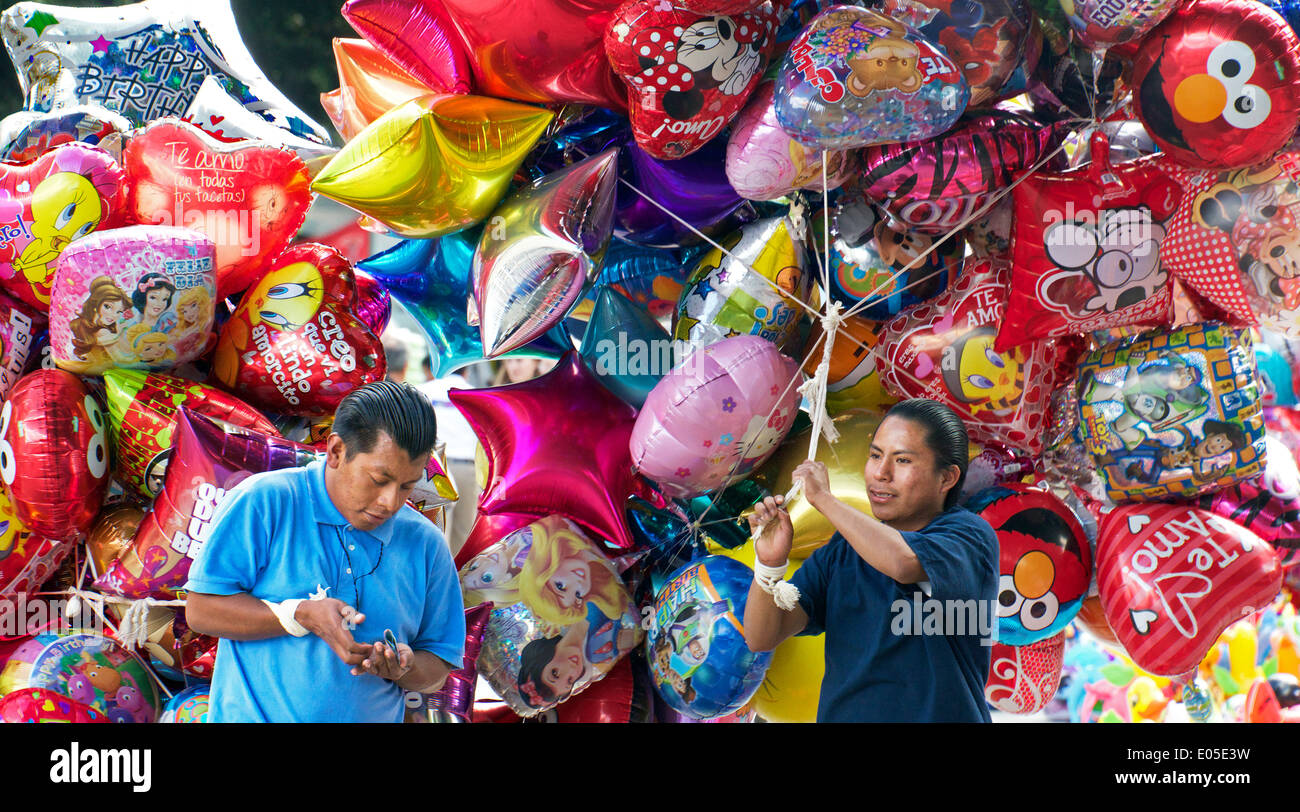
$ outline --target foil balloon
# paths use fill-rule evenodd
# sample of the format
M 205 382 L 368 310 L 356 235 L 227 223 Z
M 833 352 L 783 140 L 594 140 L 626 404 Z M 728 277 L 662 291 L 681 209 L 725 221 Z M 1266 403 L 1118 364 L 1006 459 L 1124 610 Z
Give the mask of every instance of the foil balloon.
M 775 44 L 775 33 L 779 23 L 778 3 L 766 2 L 749 11 L 732 14 L 699 13 L 650 0 L 628 0 L 616 10 L 605 29 L 604 46 L 611 66 L 628 87 L 629 120 L 638 144 L 656 158 L 674 160 L 692 153 L 719 134 L 738 113 L 759 80 Z
M 1134 108 L 1153 140 L 1174 160 L 1192 167 L 1227 169 L 1247 167 L 1267 160 L 1293 138 L 1300 116 L 1300 40 L 1279 14 L 1259 3 L 1242 0 L 1196 0 L 1174 13 L 1144 39 L 1132 63 Z
M 342 7 L 342 15 L 368 43 L 365 49 L 354 40 L 333 40 L 342 90 L 351 89 L 359 105 L 367 104 L 380 113 L 411 97 L 395 98 L 392 90 L 408 82 L 418 83 L 435 92 L 470 93 L 472 79 L 468 59 L 458 32 L 440 0 L 350 0 Z
M 733 230 L 742 223 L 755 219 L 756 215 L 732 186 L 725 171 L 725 145 L 720 138 L 681 160 L 658 161 L 629 138 L 622 148 L 622 181 L 616 203 L 615 236 L 633 244 L 655 248 L 671 248 L 698 244 L 701 240 L 697 231 L 711 237 Z
M 852 410 L 836 415 L 832 421 L 842 440 L 836 443 L 820 442 L 815 459 L 827 467 L 831 495 L 841 502 L 866 515 L 872 514 L 866 488 L 865 473 L 870 442 L 883 417 L 879 413 L 865 410 Z M 791 473 L 807 459 L 811 431 L 810 427 L 790 434 L 769 459 L 752 474 L 751 480 L 772 495 L 785 494 L 792 484 Z M 838 530 L 800 494 L 784 505 L 793 527 L 791 558 L 805 559 L 829 541 Z
M 725 487 L 744 478 L 771 456 L 791 429 L 801 400 L 797 389 L 800 376 L 797 365 L 768 342 L 753 336 L 736 336 L 690 353 L 652 389 L 636 419 L 630 440 L 631 460 L 637 471 L 654 482 L 671 498 L 690 498 Z
M 777 79 L 776 112 L 780 124 L 798 141 L 825 149 L 844 149 L 882 143 L 928 139 L 950 128 L 966 109 L 971 95 L 970 87 L 952 58 L 923 35 L 886 15 L 852 6 L 832 6 L 821 11 L 795 40 L 780 67 Z
M 675 364 L 672 342 L 666 330 L 650 315 L 612 287 L 601 286 L 579 352 L 589 369 L 594 372 L 602 384 L 626 403 L 640 410 L 652 389 Z
M 215 244 L 198 231 L 166 226 L 138 226 L 104 231 L 82 238 L 64 250 L 54 282 L 50 313 L 50 341 L 54 362 L 62 369 L 85 375 L 102 374 L 110 368 L 165 369 L 197 359 L 212 347 L 217 288 L 214 262 Z
M 95 580 L 98 591 L 134 599 L 149 597 L 168 600 L 181 596 L 192 561 L 199 555 L 208 537 L 217 508 L 232 488 L 255 473 L 305 465 L 317 457 L 314 451 L 304 446 L 234 425 L 219 423 L 184 408 L 177 424 L 173 454 L 168 465 L 165 481 L 152 509 L 141 524 L 129 548 Z
M 229 0 L 215 0 L 198 8 L 181 0 L 150 0 L 122 7 L 84 8 L 21 2 L 8 8 L 0 19 L 0 34 L 16 67 L 26 109 L 46 111 L 80 103 L 95 103 L 126 117 L 136 128 L 160 117 L 183 115 L 206 77 L 214 74 L 241 87 L 241 103 L 279 126 L 323 144 L 330 142 L 327 132 L 292 103 L 262 74 L 240 37 Z
M 313 191 L 350 206 L 403 237 L 435 237 L 463 229 L 487 217 L 506 193 L 513 175 L 550 122 L 554 114 L 537 108 L 478 96 L 431 94 L 397 105 L 358 134 L 322 169 L 310 186 Z
M 975 495 L 965 506 L 986 520 L 998 535 L 999 551 L 998 642 L 1010 646 L 1025 646 L 1049 639 L 1063 631 L 1077 613 L 1088 591 L 1093 572 L 1092 551 L 1082 526 L 1067 506 L 1048 491 L 1013 483 L 987 489 Z
M 656 320 L 669 319 L 680 297 L 687 273 L 680 255 L 675 251 L 651 249 L 632 245 L 616 238 L 611 242 L 595 284 L 597 288 L 609 287 L 626 297 Z
M 27 688 L 6 693 L 0 700 L 0 722 L 7 723 L 106 723 L 110 721 L 107 716 L 94 708 L 72 700 L 55 692 L 40 688 Z
M 1232 623 L 1267 605 L 1282 588 L 1282 572 L 1276 556 L 1267 543 L 1239 525 L 1191 507 L 1153 503 L 1120 505 L 1103 519 L 1098 550 L 1098 586 L 1107 621 L 1137 666 L 1155 675 L 1178 676 L 1194 670 L 1221 632 Z
M 47 112 L 21 110 L 4 117 L 0 122 L 0 160 L 18 163 L 33 161 L 52 148 L 65 143 L 80 142 L 93 146 L 100 146 L 110 136 L 128 131 L 132 127 L 125 118 L 98 105 L 76 105 Z
M 1250 331 L 1232 329 L 1216 323 L 1204 323 L 1169 331 L 1158 330 L 1110 343 L 1080 360 L 1078 371 L 1079 434 L 1103 478 L 1111 500 L 1139 500 L 1188 498 L 1222 489 L 1262 472 L 1265 460 L 1260 390 L 1252 361 Z
M 153 723 L 159 713 L 159 699 L 148 671 L 136 656 L 116 641 L 96 633 L 73 631 L 62 633 L 47 632 L 37 635 L 13 655 L 0 673 L 0 694 L 7 695 L 17 690 L 43 689 L 90 707 L 117 723 Z
M 31 366 L 40 362 L 38 341 L 47 331 L 47 319 L 37 308 L 16 301 L 0 292 L 0 400 L 4 400 L 19 378 Z
M 115 475 L 120 482 L 149 498 L 155 497 L 162 488 L 182 406 L 209 417 L 274 436 L 278 434 L 273 424 L 257 411 L 235 397 L 212 387 L 167 375 L 114 368 L 104 375 L 107 402 L 114 432 L 116 453 Z
M 131 181 L 127 217 L 134 223 L 183 227 L 201 232 L 216 244 L 215 261 L 218 293 L 223 298 L 247 289 L 285 247 L 303 224 L 310 201 L 307 167 L 299 157 L 287 149 L 252 141 L 224 142 L 180 119 L 165 119 L 153 123 L 127 140 L 122 159 Z
M 847 410 L 861 408 L 880 410 L 896 403 L 897 399 L 885 389 L 877 366 L 881 351 L 877 349 L 881 323 L 857 316 L 849 316 L 838 329 L 828 362 L 826 408 L 829 415 L 837 415 Z M 823 354 L 824 333 L 819 321 L 814 322 L 803 372 L 811 378 L 815 375 Z
M 991 204 L 995 196 L 1020 179 L 1055 149 L 1066 131 L 1061 125 L 1043 125 L 1019 113 L 994 110 L 974 114 L 948 131 L 931 138 L 866 147 L 858 155 L 862 170 L 856 184 L 867 199 L 873 200 L 911 231 L 942 236 L 965 225 Z
M 61 370 L 41 370 L 25 375 L 11 391 L 0 412 L 0 475 L 12 501 L 15 516 L 35 534 L 55 540 L 71 539 L 90 529 L 103 501 L 109 481 L 110 443 L 108 419 L 95 399 L 77 377 Z
M 994 643 L 990 655 L 991 663 L 985 689 L 985 698 L 991 706 L 1004 713 L 1019 714 L 1031 714 L 1042 710 L 1055 696 L 1061 682 L 1065 634 L 1063 630 L 1052 636 L 1031 644 L 1016 646 L 999 641 Z
M 17 516 L 8 493 L 0 488 L 0 620 L 1 628 L 15 630 L 26 627 L 28 623 L 24 602 L 52 576 L 76 545 L 74 540 L 54 541 L 33 535 Z M 0 666 L 5 661 L 0 655 Z
M 950 238 L 938 245 L 936 238 L 881 215 L 862 193 L 845 191 L 833 206 L 829 218 L 830 249 L 825 249 L 825 228 L 822 215 L 812 216 L 812 232 L 819 251 L 830 257 L 830 297 L 846 305 L 854 305 L 865 300 L 872 303 L 860 310 L 865 318 L 884 320 L 945 290 L 961 269 L 965 244 L 960 237 Z
M 317 170 L 337 151 L 332 145 L 324 144 L 277 126 L 241 104 L 224 82 L 213 75 L 204 80 L 194 99 L 186 110 L 183 119 L 221 140 L 230 141 L 251 140 L 290 149 L 300 157 L 313 173 Z
M 654 600 L 647 643 L 651 664 L 651 673 L 656 693 L 674 710 L 693 719 L 710 719 L 733 713 L 745 705 L 758 690 L 774 655 L 770 652 L 753 653 L 744 640 L 743 615 L 754 572 L 743 564 L 720 556 L 709 556 L 672 574 Z
M 481 340 L 486 357 L 493 358 L 527 344 L 558 324 L 577 302 L 586 284 L 595 276 L 611 235 L 618 152 L 614 148 L 547 176 L 510 195 L 494 213 L 492 225 L 484 230 L 473 260 L 474 297 L 478 308 Z
M 406 240 L 357 264 L 359 295 L 363 299 L 360 272 L 370 274 L 400 303 L 422 328 L 430 343 L 430 359 L 434 378 L 443 377 L 470 364 L 484 360 L 479 331 L 466 321 L 472 259 L 481 234 L 476 228 L 432 240 Z M 541 338 L 515 351 L 504 353 L 505 357 L 557 358 L 573 345 L 563 326 L 557 326 Z M 353 310 L 368 324 L 365 312 Z
M 540 515 L 501 512 L 489 514 L 480 511 L 465 543 L 456 554 L 455 561 L 458 568 L 464 567 L 468 561 L 516 530 L 526 526 L 539 519 Z
M 1061 174 L 1037 173 L 1015 188 L 1012 287 L 1005 320 L 999 331 L 998 350 L 1006 349 L 1025 342 L 1135 324 L 1161 324 L 1170 321 L 1172 306 L 1170 275 L 1162 263 L 1162 242 L 1183 193 L 1158 165 L 1159 158 L 1142 159 L 1116 167 L 1110 166 L 1106 136 L 1094 133 L 1092 153 L 1099 157 L 1086 167 Z
M 1135 120 L 1104 121 L 1099 128 L 1105 135 L 1109 144 L 1108 161 L 1113 165 L 1124 163 L 1158 153 L 1160 149 L 1140 122 Z M 1075 168 L 1087 165 L 1092 160 L 1091 139 L 1081 141 L 1070 159 L 1071 168 Z
M 457 488 L 448 471 L 445 442 L 437 441 L 421 478 L 412 489 L 408 501 L 415 509 L 428 517 L 431 511 L 455 502 L 460 498 Z
M 466 639 L 461 667 L 450 671 L 443 685 L 437 692 L 423 696 L 425 711 L 430 722 L 467 722 L 471 720 L 478 677 L 477 661 L 481 650 L 484 635 L 493 607 L 492 603 L 484 603 L 465 609 Z
M 1105 611 L 1101 604 L 1100 598 L 1096 594 L 1084 599 L 1076 618 L 1076 623 L 1086 630 L 1093 636 L 1105 643 L 1115 646 L 1122 650 L 1122 644 L 1108 624 L 1105 617 Z
M 300 243 L 285 250 L 245 296 L 221 332 L 213 360 L 213 381 L 230 390 L 236 391 L 253 406 L 277 413 L 316 416 L 330 414 L 345 396 L 368 383 L 384 379 L 387 361 L 380 341 L 352 311 L 358 297 L 351 266 L 335 248 L 315 243 Z
M 340 87 L 333 91 L 321 94 L 322 105 L 335 127 L 347 141 L 396 105 L 432 92 L 457 92 L 456 86 L 432 88 L 419 81 L 393 61 L 374 45 L 365 40 L 334 38 L 333 47 Z M 467 86 L 459 92 L 468 92 Z
M 762 82 L 735 120 L 727 143 L 726 170 L 728 180 L 737 193 L 750 200 L 773 200 L 790 194 L 799 189 L 820 191 L 838 188 L 849 178 L 855 167 L 851 152 L 831 151 L 823 157 L 822 151 L 806 146 L 791 138 L 777 121 L 775 109 L 775 82 Z
M 563 724 L 578 723 L 625 723 L 647 721 L 637 716 L 639 709 L 648 710 L 647 697 L 642 697 L 641 703 L 637 702 L 636 687 L 640 681 L 633 668 L 644 667 L 634 665 L 634 656 L 622 658 L 605 677 L 578 695 L 570 697 L 550 711 L 535 718 L 540 722 L 551 722 Z
M 86 549 L 91 558 L 95 575 L 106 572 L 110 565 L 122 554 L 132 541 L 145 514 L 142 509 L 127 506 L 110 509 L 106 509 L 99 517 L 86 539 Z
M 189 687 L 177 693 L 168 700 L 158 718 L 159 723 L 169 724 L 206 723 L 210 702 L 211 686 L 204 683 Z
M 354 313 L 370 332 L 377 336 L 381 336 L 387 327 L 392 315 L 392 299 L 390 293 L 379 280 L 361 270 L 354 270 L 354 279 L 358 290 L 357 303 L 353 309 Z
M 1131 0 L 1127 2 L 1104 2 L 1100 0 L 1060 0 L 1060 5 L 1076 35 L 1085 46 L 1091 49 L 1102 49 L 1112 45 L 1137 41 L 1174 11 L 1184 4 L 1184 0 Z
M 478 664 L 480 673 L 516 713 L 527 718 L 546 711 L 603 677 L 642 640 L 640 613 L 614 566 L 574 524 L 559 516 L 548 516 L 516 531 L 470 561 L 460 572 L 467 602 L 477 602 L 479 595 L 492 595 L 495 605 L 484 633 Z
M 123 170 L 106 151 L 80 144 L 66 144 L 54 148 L 27 164 L 0 164 L 0 283 L 7 292 L 42 311 L 49 309 L 52 284 L 60 255 L 69 243 L 101 227 L 110 228 L 120 223 L 125 195 Z
M 787 639 L 773 650 L 771 663 L 759 688 L 753 696 L 753 708 L 765 721 L 776 723 L 815 723 L 820 697 L 820 688 L 825 672 L 825 635 L 811 636 L 795 636 Z
M 487 483 L 479 501 L 480 513 L 510 512 L 540 515 L 559 514 L 575 521 L 594 536 L 623 549 L 632 544 L 624 511 L 627 497 L 633 493 L 634 477 L 627 450 L 636 410 L 605 389 L 581 361 L 577 353 L 570 350 L 551 371 L 535 380 L 483 390 L 451 390 L 450 399 L 468 420 L 487 453 L 489 464 Z
M 1268 435 L 1265 439 L 1267 461 L 1264 473 L 1257 477 L 1199 497 L 1194 504 L 1198 507 L 1242 525 L 1271 544 L 1285 566 L 1300 561 L 1300 477 L 1293 454 L 1279 441 Z
M 883 327 L 877 369 L 887 390 L 897 398 L 925 397 L 941 401 L 961 415 L 975 442 L 994 442 L 1039 453 L 1047 424 L 1049 395 L 1065 381 L 1072 348 L 1055 342 L 1042 341 L 997 353 L 992 344 L 1005 312 L 1005 293 L 1012 271 L 1004 261 L 980 260 L 968 266 L 948 291 L 895 317 Z
M 772 217 L 755 222 L 721 240 L 720 244 L 727 252 L 714 247 L 700 258 L 687 280 L 674 319 L 673 339 L 686 342 L 692 348 L 701 348 L 730 337 L 753 334 L 793 354 L 798 354 L 804 312 L 798 303 L 813 304 L 813 275 L 807 272 L 805 250 L 801 233 L 787 217 Z
M 534 103 L 575 103 L 615 109 L 625 107 L 625 94 L 608 64 L 602 36 L 618 3 L 613 0 L 594 0 L 576 5 L 565 0 L 544 0 L 523 4 L 508 2 L 485 3 L 480 0 L 390 0 L 384 4 L 394 20 L 410 21 L 424 30 L 424 20 L 430 20 L 429 30 L 442 30 L 437 7 L 441 5 L 459 33 L 471 67 L 476 91 L 485 95 Z M 429 48 L 422 39 L 406 43 L 413 49 Z M 436 35 L 430 40 L 435 54 L 439 45 Z

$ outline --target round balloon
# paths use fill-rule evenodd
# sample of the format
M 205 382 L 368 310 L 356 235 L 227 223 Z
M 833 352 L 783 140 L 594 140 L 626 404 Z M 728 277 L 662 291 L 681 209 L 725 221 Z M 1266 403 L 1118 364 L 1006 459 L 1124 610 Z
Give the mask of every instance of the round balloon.
M 1180 6 L 1184 4 L 1184 0 L 1109 0 L 1060 0 L 1060 5 L 1075 33 L 1082 43 L 1091 49 L 1103 49 L 1107 46 L 1137 41 Z
M 139 508 L 124 506 L 103 511 L 100 515 L 86 539 L 86 551 L 91 556 L 95 574 L 105 573 L 110 566 L 129 546 L 146 514 Z
M 109 723 L 109 717 L 92 707 L 72 700 L 56 692 L 41 688 L 26 688 L 5 694 L 0 700 L 0 723 Z
M 197 684 L 175 694 L 166 703 L 158 719 L 158 723 L 206 723 L 209 708 L 211 688 L 209 684 Z
M 985 697 L 989 704 L 1004 713 L 1027 714 L 1038 712 L 1054 698 L 1061 681 L 1065 635 L 1065 631 L 1031 644 L 1016 646 L 999 641 L 994 643 L 990 653 L 991 661 L 988 679 L 985 688 Z
M 13 655 L 0 673 L 0 695 L 17 690 L 39 688 L 64 696 L 104 714 L 112 722 L 154 723 L 159 711 L 158 696 L 147 670 L 135 655 L 115 641 L 95 633 L 73 631 L 64 633 L 42 633 Z

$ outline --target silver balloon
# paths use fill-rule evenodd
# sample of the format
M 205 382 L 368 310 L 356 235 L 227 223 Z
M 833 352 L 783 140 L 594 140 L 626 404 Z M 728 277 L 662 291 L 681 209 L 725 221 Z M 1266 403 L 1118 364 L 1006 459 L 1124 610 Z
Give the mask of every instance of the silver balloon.
M 613 148 L 544 177 L 506 199 L 487 222 L 473 261 L 473 298 L 477 303 L 479 325 L 485 357 L 493 358 L 529 343 L 558 323 L 579 300 L 587 282 L 595 278 L 612 233 L 618 150 Z
M 1140 122 L 1132 120 L 1103 122 L 1100 128 L 1107 135 L 1109 142 L 1109 159 L 1112 164 L 1117 164 L 1160 152 L 1160 148 L 1154 141 Z M 1070 162 L 1072 167 L 1080 167 L 1090 162 L 1090 139 L 1087 132 L 1080 136 L 1080 145 Z

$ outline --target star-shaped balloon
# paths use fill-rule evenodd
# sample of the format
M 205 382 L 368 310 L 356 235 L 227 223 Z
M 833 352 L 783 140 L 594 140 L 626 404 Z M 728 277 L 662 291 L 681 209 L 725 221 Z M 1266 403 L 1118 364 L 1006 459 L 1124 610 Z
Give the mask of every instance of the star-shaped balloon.
M 322 107 L 345 140 L 349 140 L 371 123 L 397 105 L 414 98 L 434 92 L 465 92 L 451 87 L 429 87 L 398 65 L 373 44 L 362 39 L 337 38 L 332 42 L 339 80 L 339 88 L 321 95 Z
M 639 307 L 613 287 L 600 286 L 579 352 L 604 386 L 623 400 L 639 409 L 654 386 L 675 364 L 671 339 L 667 331 L 643 308 Z
M 570 352 L 547 374 L 531 381 L 481 390 L 451 390 L 450 400 L 467 418 L 487 453 L 489 464 L 487 483 L 479 503 L 480 513 L 513 512 L 566 516 L 621 549 L 633 545 L 625 514 L 628 499 L 637 488 L 629 451 L 629 440 L 637 411 L 604 388 L 583 364 L 575 350 Z
M 342 15 L 380 54 L 410 77 L 436 92 L 467 93 L 471 91 L 471 71 L 461 38 L 444 9 L 436 2 L 395 2 L 391 0 L 350 0 L 342 7 Z M 343 83 L 344 62 L 339 54 L 338 43 L 348 41 L 335 39 L 335 54 L 339 58 L 340 78 Z
M 467 302 L 471 261 L 482 230 L 475 228 L 447 235 L 437 240 L 406 240 L 359 263 L 356 267 L 375 278 L 410 314 L 422 327 L 431 344 L 430 358 L 434 377 L 442 377 L 468 365 L 485 360 L 479 330 L 467 324 Z M 535 341 L 503 356 L 533 357 L 555 359 L 574 345 L 561 323 Z
M 498 99 L 465 95 L 433 94 L 406 101 L 373 122 L 354 138 L 325 166 L 312 184 L 312 190 L 366 214 L 401 236 L 421 238 L 435 237 L 461 230 L 487 217 L 504 196 L 516 170 L 555 116 L 548 110 Z

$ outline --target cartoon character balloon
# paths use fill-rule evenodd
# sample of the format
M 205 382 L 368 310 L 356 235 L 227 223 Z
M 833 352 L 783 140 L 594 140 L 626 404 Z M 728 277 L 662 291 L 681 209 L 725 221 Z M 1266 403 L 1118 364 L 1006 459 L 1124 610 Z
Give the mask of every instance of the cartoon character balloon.
M 1104 2 L 1100 0 L 1059 0 L 1060 6 L 1079 40 L 1089 49 L 1103 49 L 1111 45 L 1137 41 L 1184 3 L 1184 0 L 1140 0 L 1136 2 Z

